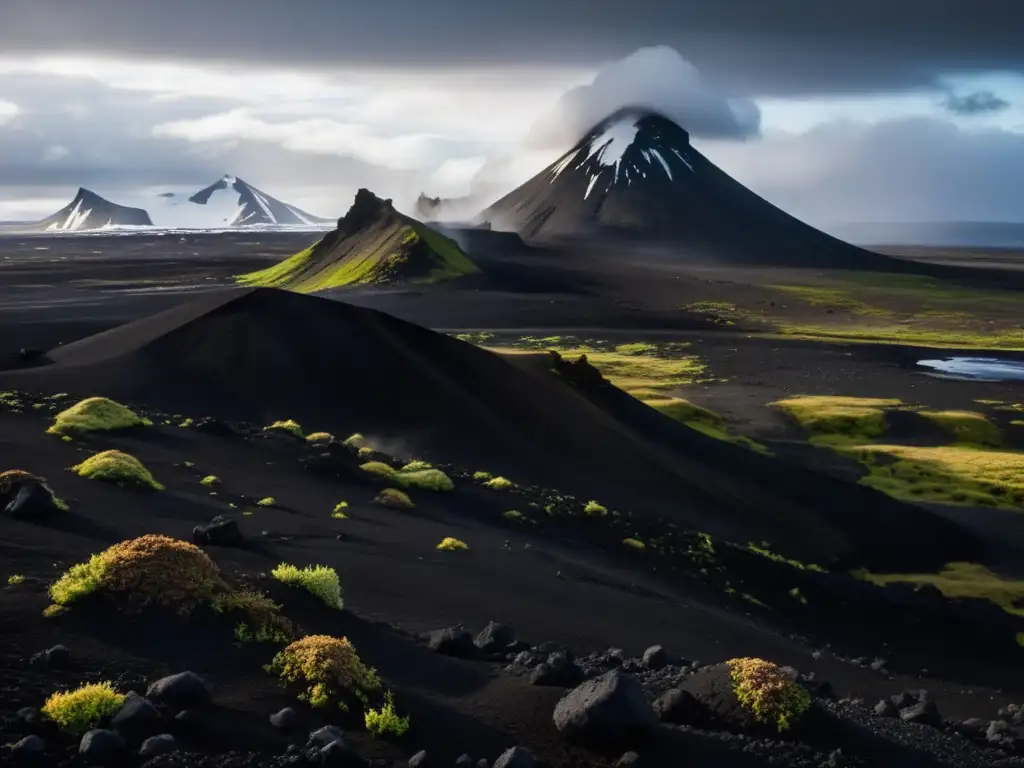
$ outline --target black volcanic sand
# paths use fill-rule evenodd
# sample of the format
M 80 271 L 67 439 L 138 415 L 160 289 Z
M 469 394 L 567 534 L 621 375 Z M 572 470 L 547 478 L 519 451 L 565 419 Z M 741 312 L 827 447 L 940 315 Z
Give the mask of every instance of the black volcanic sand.
M 408 513 L 372 506 L 373 483 L 350 476 L 355 456 L 320 464 L 337 472 L 311 471 L 307 459 L 319 453 L 298 441 L 219 437 L 188 428 L 153 426 L 71 443 L 42 435 L 49 419 L 45 408 L 20 413 L 0 412 L 0 467 L 17 466 L 45 476 L 73 510 L 55 519 L 33 523 L 3 519 L 3 575 L 22 574 L 25 582 L 0 590 L 0 677 L 3 681 L 0 720 L 8 733 L 19 733 L 12 716 L 22 706 L 37 706 L 58 686 L 107 678 L 135 688 L 160 675 L 190 668 L 213 685 L 217 708 L 208 716 L 216 748 L 281 754 L 290 740 L 267 727 L 268 715 L 295 702 L 260 668 L 274 652 L 273 646 L 231 645 L 230 626 L 195 625 L 150 615 L 137 622 L 98 614 L 42 619 L 47 585 L 69 566 L 118 541 L 151 532 L 188 539 L 192 527 L 222 513 L 237 517 L 248 543 L 242 548 L 206 547 L 229 579 L 267 590 L 306 631 L 349 636 L 366 662 L 376 666 L 415 726 L 407 741 L 395 748 L 351 731 L 359 752 L 391 761 L 424 747 L 445 766 L 463 752 L 492 759 L 512 744 L 526 745 L 551 767 L 612 764 L 568 746 L 555 734 L 549 717 L 562 689 L 534 687 L 494 662 L 461 661 L 429 653 L 416 638 L 417 633 L 460 623 L 475 631 L 491 619 L 510 623 L 527 641 L 562 643 L 582 654 L 614 645 L 635 656 L 657 641 L 674 655 L 711 663 L 738 655 L 760 655 L 830 682 L 838 693 L 876 698 L 908 689 L 927 688 L 946 717 L 993 716 L 997 708 L 1024 694 L 1024 683 L 1000 658 L 945 648 L 946 675 L 919 673 L 928 656 L 892 658 L 893 677 L 851 662 L 774 627 L 784 618 L 731 598 L 696 579 L 670 576 L 670 567 L 651 553 L 625 556 L 615 544 L 621 535 L 587 518 L 527 527 L 501 523 L 501 511 L 521 502 L 459 478 L 452 494 L 411 493 L 419 506 Z M 868 740 L 862 726 L 826 727 L 806 738 L 823 754 L 840 745 L 848 755 L 871 755 L 870 765 L 994 765 L 995 753 L 983 755 L 924 726 L 895 727 L 897 734 Z M 788 760 L 786 748 L 751 748 L 750 743 L 690 731 L 649 747 L 650 764 L 728 766 L 766 765 L 765 752 Z M 145 495 L 77 477 L 63 469 L 92 452 L 114 446 L 140 458 L 168 490 Z M 338 613 L 260 577 L 280 562 L 336 567 L 344 587 L 345 611 Z M 57 643 L 69 647 L 75 664 L 65 672 L 27 664 L 28 657 Z M 751 582 L 770 582 L 792 569 L 754 557 Z M 902 636 L 922 649 L 942 631 L 921 622 Z M 445 536 L 456 536 L 471 545 L 467 553 L 439 553 L 434 547 Z M 857 599 L 854 624 L 876 617 L 874 601 Z M 210 472 L 223 480 L 215 495 L 197 481 Z M 329 513 L 340 500 L 349 501 L 348 520 L 333 520 Z M 962 759 L 942 761 L 933 755 L 951 742 Z M 858 653 L 869 660 L 890 650 L 875 642 Z M 307 730 L 326 721 L 300 707 Z M 729 577 L 742 580 L 744 560 L 731 563 Z M 277 507 L 256 507 L 255 499 L 273 496 Z M 211 743 L 200 739 L 188 745 L 209 751 Z M 818 601 L 810 582 L 804 592 Z M 854 628 L 836 627 L 836 636 Z

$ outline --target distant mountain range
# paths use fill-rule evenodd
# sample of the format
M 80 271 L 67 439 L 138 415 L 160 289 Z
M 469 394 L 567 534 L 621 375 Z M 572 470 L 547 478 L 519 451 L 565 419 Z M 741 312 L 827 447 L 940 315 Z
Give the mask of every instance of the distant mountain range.
M 75 232 L 125 226 L 152 226 L 152 220 L 146 210 L 118 205 L 84 188 L 80 188 L 72 201 L 59 211 L 40 221 L 22 225 L 25 230 L 43 232 Z
M 254 226 L 309 226 L 332 224 L 334 220 L 316 216 L 279 200 L 236 177 L 226 175 L 216 182 L 189 197 L 186 205 L 203 206 L 208 218 L 215 220 L 211 226 L 237 227 Z
M 826 227 L 830 233 L 847 241 L 867 246 L 881 246 L 885 245 L 904 246 L 966 248 L 974 247 L 991 248 L 1024 249 L 1024 222 L 984 222 L 953 221 L 949 222 L 862 222 L 839 224 Z

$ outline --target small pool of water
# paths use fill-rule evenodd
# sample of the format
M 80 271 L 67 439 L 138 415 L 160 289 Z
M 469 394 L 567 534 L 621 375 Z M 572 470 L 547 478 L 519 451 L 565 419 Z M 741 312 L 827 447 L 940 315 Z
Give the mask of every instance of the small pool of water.
M 950 377 L 963 379 L 985 381 L 1024 381 L 1024 361 L 993 358 L 969 357 L 952 357 L 942 359 L 920 360 L 917 364 L 933 371 Z

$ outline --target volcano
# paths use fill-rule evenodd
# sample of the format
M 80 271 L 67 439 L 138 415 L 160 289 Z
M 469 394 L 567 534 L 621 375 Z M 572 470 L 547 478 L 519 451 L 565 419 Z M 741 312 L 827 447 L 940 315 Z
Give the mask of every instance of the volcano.
M 28 230 L 51 232 L 74 232 L 124 226 L 152 226 L 152 222 L 146 210 L 118 205 L 85 188 L 80 188 L 75 197 L 67 206 L 45 219 L 27 226 Z
M 359 189 L 351 207 L 335 229 L 314 245 L 270 268 L 238 277 L 241 285 L 284 288 L 303 293 L 342 287 L 400 282 L 433 283 L 475 273 L 479 270 L 454 241 L 418 221 L 395 211 L 391 199 L 383 200 L 366 189 Z
M 218 227 L 274 226 L 291 227 L 305 227 L 329 224 L 331 220 L 316 216 L 279 200 L 232 175 L 225 175 L 216 182 L 189 197 L 187 202 L 204 207 L 197 211 L 189 204 L 187 214 L 190 219 L 202 219 L 203 226 Z M 180 209 L 173 198 L 168 198 L 168 205 Z
M 750 263 L 861 268 L 891 268 L 893 260 L 846 244 L 792 217 L 737 182 L 691 146 L 688 131 L 662 115 L 645 110 L 627 109 L 615 113 L 591 129 L 576 145 L 540 173 L 478 214 L 478 222 L 488 222 L 496 229 L 512 230 L 531 240 L 622 237 L 636 240 L 683 245 L 696 254 Z

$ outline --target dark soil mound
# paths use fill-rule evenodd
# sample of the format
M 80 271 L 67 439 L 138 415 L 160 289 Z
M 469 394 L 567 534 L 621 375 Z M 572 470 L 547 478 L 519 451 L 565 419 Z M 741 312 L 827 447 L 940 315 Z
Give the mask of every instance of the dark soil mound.
M 123 402 L 155 406 L 183 414 L 268 423 L 291 418 L 308 428 L 340 435 L 361 431 L 392 451 L 447 461 L 600 500 L 609 506 L 742 542 L 763 540 L 801 560 L 826 564 L 840 558 L 881 568 L 923 566 L 971 556 L 971 544 L 956 525 L 867 489 L 812 473 L 709 438 L 676 423 L 600 381 L 551 371 L 557 361 L 540 355 L 538 364 L 513 365 L 506 358 L 372 310 L 282 291 L 255 289 L 212 294 L 165 312 L 50 351 L 50 365 L 0 374 L 0 387 L 112 397 Z

